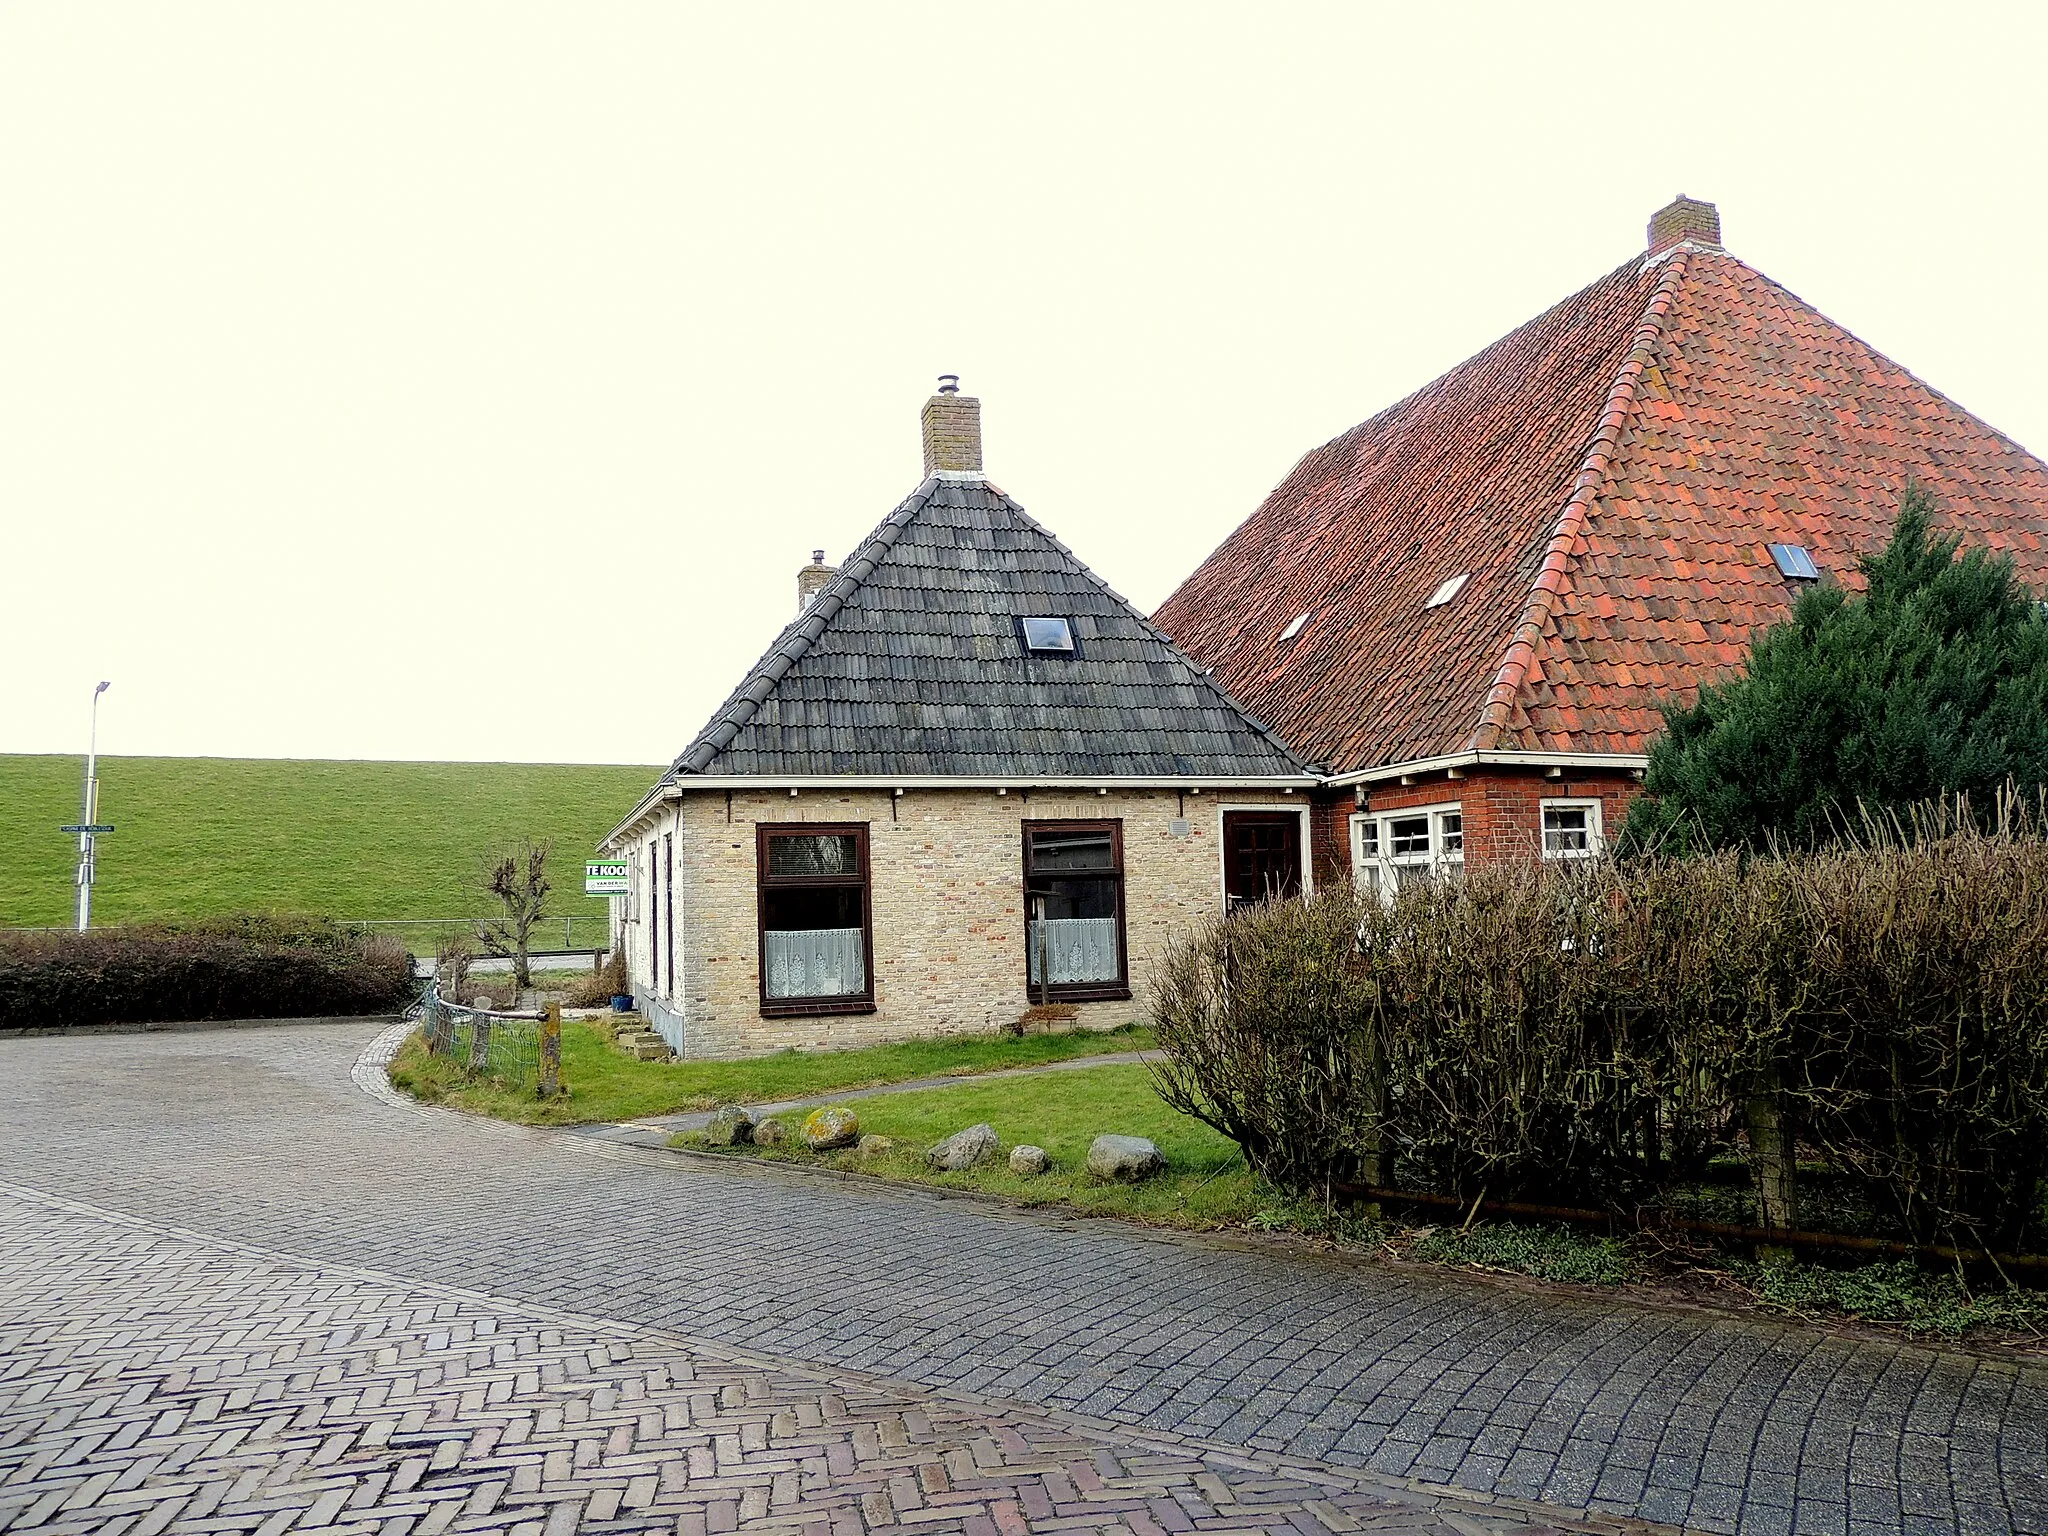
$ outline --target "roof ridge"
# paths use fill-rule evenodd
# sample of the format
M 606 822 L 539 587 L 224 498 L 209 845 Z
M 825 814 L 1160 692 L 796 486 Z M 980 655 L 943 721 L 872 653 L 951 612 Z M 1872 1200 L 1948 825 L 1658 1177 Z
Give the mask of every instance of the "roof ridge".
M 1625 423 L 1634 410 L 1638 383 L 1662 334 L 1665 319 L 1688 269 L 1693 251 L 1688 242 L 1658 257 L 1668 264 L 1650 298 L 1635 331 L 1628 354 L 1611 385 L 1602 414 L 1546 549 L 1541 565 L 1482 708 L 1481 716 L 1467 744 L 1471 750 L 1496 749 L 1508 726 L 1517 697 L 1527 680 L 1544 627 L 1552 617 L 1574 544 L 1588 521 L 1591 505 L 1609 474 Z
M 1322 773 L 1321 767 L 1308 761 L 1261 719 L 1216 682 L 1210 670 L 1204 668 L 1144 612 L 1105 581 L 1093 567 L 1068 548 L 1060 538 L 1030 516 L 1027 509 L 991 482 L 987 487 L 1005 501 L 1013 512 L 1070 560 L 1078 572 L 1138 621 L 1148 635 L 1160 642 L 1185 665 L 1191 675 L 1256 730 L 1258 734 L 1310 773 Z
M 834 577 L 785 628 L 689 746 L 679 755 L 661 781 L 703 772 L 752 720 L 783 677 L 800 661 L 855 592 L 870 577 L 909 523 L 928 505 L 939 477 L 930 475 L 875 528 Z

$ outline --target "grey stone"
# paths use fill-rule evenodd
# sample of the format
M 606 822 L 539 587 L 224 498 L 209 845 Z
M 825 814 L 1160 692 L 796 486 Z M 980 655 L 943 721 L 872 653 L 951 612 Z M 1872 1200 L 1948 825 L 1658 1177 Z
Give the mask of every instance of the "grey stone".
M 961 1171 L 978 1166 L 994 1156 L 998 1147 L 998 1137 L 990 1125 L 983 1122 L 956 1133 L 929 1149 L 926 1160 L 932 1167 L 944 1171 Z
M 788 1129 L 783 1121 L 771 1117 L 760 1121 L 753 1126 L 752 1137 L 754 1144 L 761 1146 L 776 1146 L 784 1144 L 788 1139 Z
M 702 1132 L 706 1145 L 726 1147 L 748 1143 L 753 1139 L 754 1125 L 752 1114 L 742 1106 L 727 1103 L 714 1111 Z
M 843 1105 L 828 1105 L 813 1110 L 803 1122 L 803 1140 L 812 1151 L 832 1150 L 855 1145 L 860 1135 L 858 1116 L 854 1110 Z
M 894 1149 L 894 1143 L 891 1138 L 879 1135 L 865 1134 L 860 1137 L 856 1149 L 863 1158 L 882 1156 Z
M 1032 1145 L 1019 1145 L 1012 1150 L 1009 1159 L 1009 1165 L 1012 1172 L 1022 1176 L 1035 1176 L 1045 1173 L 1050 1165 L 1050 1159 L 1045 1149 Z
M 1134 1182 L 1156 1175 L 1165 1168 L 1165 1160 L 1154 1143 L 1145 1138 L 1104 1133 L 1094 1138 L 1087 1157 L 1087 1169 L 1092 1175 L 1103 1179 Z

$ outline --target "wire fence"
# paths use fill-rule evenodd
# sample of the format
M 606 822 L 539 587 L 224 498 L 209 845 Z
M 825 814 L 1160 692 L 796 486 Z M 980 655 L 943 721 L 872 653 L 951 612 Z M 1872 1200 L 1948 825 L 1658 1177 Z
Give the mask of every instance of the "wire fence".
M 429 984 L 409 1015 L 418 1019 L 429 1054 L 451 1060 L 475 1074 L 515 1089 L 531 1089 L 545 1097 L 544 1085 L 550 1023 L 554 1031 L 554 1076 L 559 1079 L 559 1014 L 501 1012 L 452 1002 L 440 996 L 438 980 Z

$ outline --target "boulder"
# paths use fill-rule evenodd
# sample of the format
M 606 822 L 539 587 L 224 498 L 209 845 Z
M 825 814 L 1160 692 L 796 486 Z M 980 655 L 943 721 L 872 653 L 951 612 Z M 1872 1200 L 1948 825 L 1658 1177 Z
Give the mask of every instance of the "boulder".
M 1163 1170 L 1165 1161 L 1155 1144 L 1146 1138 L 1109 1134 L 1095 1137 L 1089 1149 L 1086 1165 L 1089 1173 L 1101 1179 L 1132 1182 L 1148 1178 Z
M 926 1160 L 933 1168 L 943 1171 L 962 1171 L 980 1165 L 994 1156 L 998 1147 L 998 1137 L 991 1126 L 985 1123 L 973 1126 L 952 1135 L 929 1149 Z
M 718 1106 L 701 1132 L 705 1142 L 709 1146 L 724 1147 L 745 1144 L 753 1140 L 754 1124 L 751 1112 L 735 1103 Z
M 857 1142 L 860 1134 L 858 1116 L 851 1108 L 841 1105 L 827 1105 L 812 1111 L 803 1122 L 803 1140 L 812 1151 L 825 1151 L 851 1146 Z
M 775 1118 L 766 1118 L 753 1125 L 752 1134 L 753 1143 L 759 1146 L 780 1146 L 788 1140 L 788 1131 L 783 1121 Z
M 863 1158 L 880 1156 L 893 1150 L 894 1142 L 890 1137 L 866 1134 L 860 1137 L 856 1149 Z
M 1048 1171 L 1050 1164 L 1049 1154 L 1043 1148 L 1032 1145 L 1020 1145 L 1012 1149 L 1009 1159 L 1009 1165 L 1012 1172 L 1021 1176 L 1038 1176 Z

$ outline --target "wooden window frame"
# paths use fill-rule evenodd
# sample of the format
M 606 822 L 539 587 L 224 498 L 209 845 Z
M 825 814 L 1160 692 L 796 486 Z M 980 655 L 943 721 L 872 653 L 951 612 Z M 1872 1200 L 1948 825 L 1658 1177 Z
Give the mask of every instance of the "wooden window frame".
M 876 1012 L 874 949 L 872 936 L 873 894 L 870 859 L 869 822 L 828 823 L 756 823 L 757 845 L 757 989 L 761 1016 L 771 1018 L 866 1014 Z M 774 889 L 842 888 L 856 886 L 862 891 L 863 993 L 810 999 L 770 998 L 766 990 L 766 897 Z M 857 879 L 841 876 L 770 876 L 768 865 L 769 842 L 777 835 L 855 836 L 857 843 L 859 872 Z
M 1126 935 L 1126 875 L 1121 818 L 1023 820 L 1020 825 L 1024 946 L 1023 971 L 1027 1000 L 1030 1004 L 1127 1000 L 1131 998 L 1129 953 Z M 1115 982 L 1066 983 L 1034 983 L 1031 978 L 1031 887 L 1033 878 L 1032 833 L 1041 830 L 1088 831 L 1108 830 L 1112 842 L 1119 977 Z

